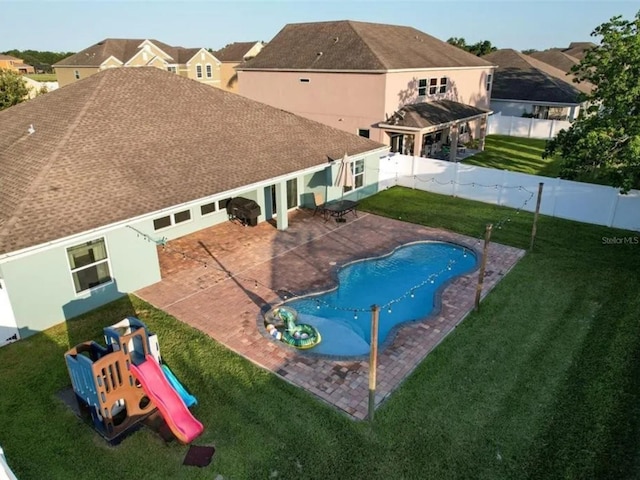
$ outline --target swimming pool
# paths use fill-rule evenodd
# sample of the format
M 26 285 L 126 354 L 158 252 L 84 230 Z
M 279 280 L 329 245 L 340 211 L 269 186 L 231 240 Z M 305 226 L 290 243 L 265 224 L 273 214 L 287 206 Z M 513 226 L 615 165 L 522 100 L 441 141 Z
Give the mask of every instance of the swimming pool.
M 308 352 L 316 354 L 339 356 L 359 356 L 367 354 L 370 348 L 371 306 L 375 304 L 381 307 L 379 318 L 378 344 L 383 344 L 394 327 L 403 323 L 423 319 L 433 311 L 439 290 L 446 282 L 471 271 L 477 266 L 477 257 L 473 251 L 460 245 L 443 242 L 430 241 L 408 244 L 398 248 L 388 255 L 354 262 L 342 268 L 338 273 L 338 287 L 330 291 L 290 301 L 285 304 L 298 312 L 298 323 L 311 324 L 319 330 L 323 341 Z

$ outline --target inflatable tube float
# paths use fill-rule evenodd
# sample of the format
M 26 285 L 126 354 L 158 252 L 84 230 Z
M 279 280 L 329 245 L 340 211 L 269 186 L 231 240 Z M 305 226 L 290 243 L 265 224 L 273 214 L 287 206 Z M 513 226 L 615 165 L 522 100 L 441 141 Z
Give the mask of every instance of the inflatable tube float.
M 283 321 L 284 329 L 280 339 L 285 343 L 299 349 L 310 349 L 317 345 L 321 342 L 321 336 L 319 332 L 314 326 L 307 324 L 297 324 L 297 312 L 293 308 L 285 306 L 280 306 L 272 310 L 270 316 L 275 320 Z

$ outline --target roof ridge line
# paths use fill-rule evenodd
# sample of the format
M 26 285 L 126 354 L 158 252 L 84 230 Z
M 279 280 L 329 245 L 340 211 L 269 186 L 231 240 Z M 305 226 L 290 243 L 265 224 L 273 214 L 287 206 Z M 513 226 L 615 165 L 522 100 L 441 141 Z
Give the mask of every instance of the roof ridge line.
M 43 181 L 47 176 L 53 165 L 59 158 L 62 144 L 66 142 L 75 130 L 82 119 L 85 115 L 96 96 L 101 86 L 105 81 L 105 76 L 99 80 L 100 82 L 93 91 L 90 97 L 78 114 L 76 119 L 68 126 L 66 131 L 54 149 L 50 159 L 44 167 L 40 171 L 31 183 L 18 207 L 14 211 L 10 218 L 9 217 L 3 225 L 3 229 L 6 233 L 2 235 L 0 230 L 0 239 L 3 239 L 11 229 L 6 227 L 12 227 L 15 223 L 20 214 L 24 208 L 25 201 Z

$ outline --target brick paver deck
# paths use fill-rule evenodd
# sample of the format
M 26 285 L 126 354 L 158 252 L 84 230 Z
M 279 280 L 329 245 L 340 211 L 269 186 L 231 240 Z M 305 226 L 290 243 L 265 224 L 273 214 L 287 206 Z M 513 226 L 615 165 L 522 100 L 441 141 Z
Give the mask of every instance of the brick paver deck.
M 368 404 L 368 360 L 339 361 L 305 355 L 265 335 L 260 313 L 281 302 L 285 294 L 298 295 L 334 286 L 334 274 L 340 266 L 354 260 L 384 254 L 403 244 L 418 240 L 439 240 L 455 242 L 481 251 L 482 245 L 478 239 L 360 212 L 357 219 L 349 214 L 347 223 L 325 222 L 318 216 L 314 217 L 307 211 L 301 210 L 290 214 L 289 230 L 279 231 L 267 221 L 251 228 L 230 222 L 197 232 L 168 243 L 166 249 L 158 248 L 163 281 L 135 293 L 143 299 L 203 332 L 258 365 L 271 371 L 357 419 L 366 419 Z M 400 328 L 393 342 L 379 353 L 376 398 L 377 406 L 389 396 L 418 364 L 467 314 L 473 307 L 478 270 L 455 280 L 443 291 L 441 311 L 424 321 L 409 323 Z M 492 243 L 489 248 L 483 295 L 487 294 L 524 254 L 523 250 Z

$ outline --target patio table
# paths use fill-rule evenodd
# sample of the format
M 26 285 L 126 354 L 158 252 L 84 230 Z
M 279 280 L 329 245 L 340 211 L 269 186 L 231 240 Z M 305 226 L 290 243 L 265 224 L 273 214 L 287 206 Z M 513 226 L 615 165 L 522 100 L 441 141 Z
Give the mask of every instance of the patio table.
M 352 212 L 357 218 L 357 210 L 358 202 L 351 200 L 341 200 L 328 203 L 324 206 L 325 222 L 329 220 L 332 217 L 336 218 L 336 222 L 342 222 L 347 221 L 343 218 L 347 213 Z

